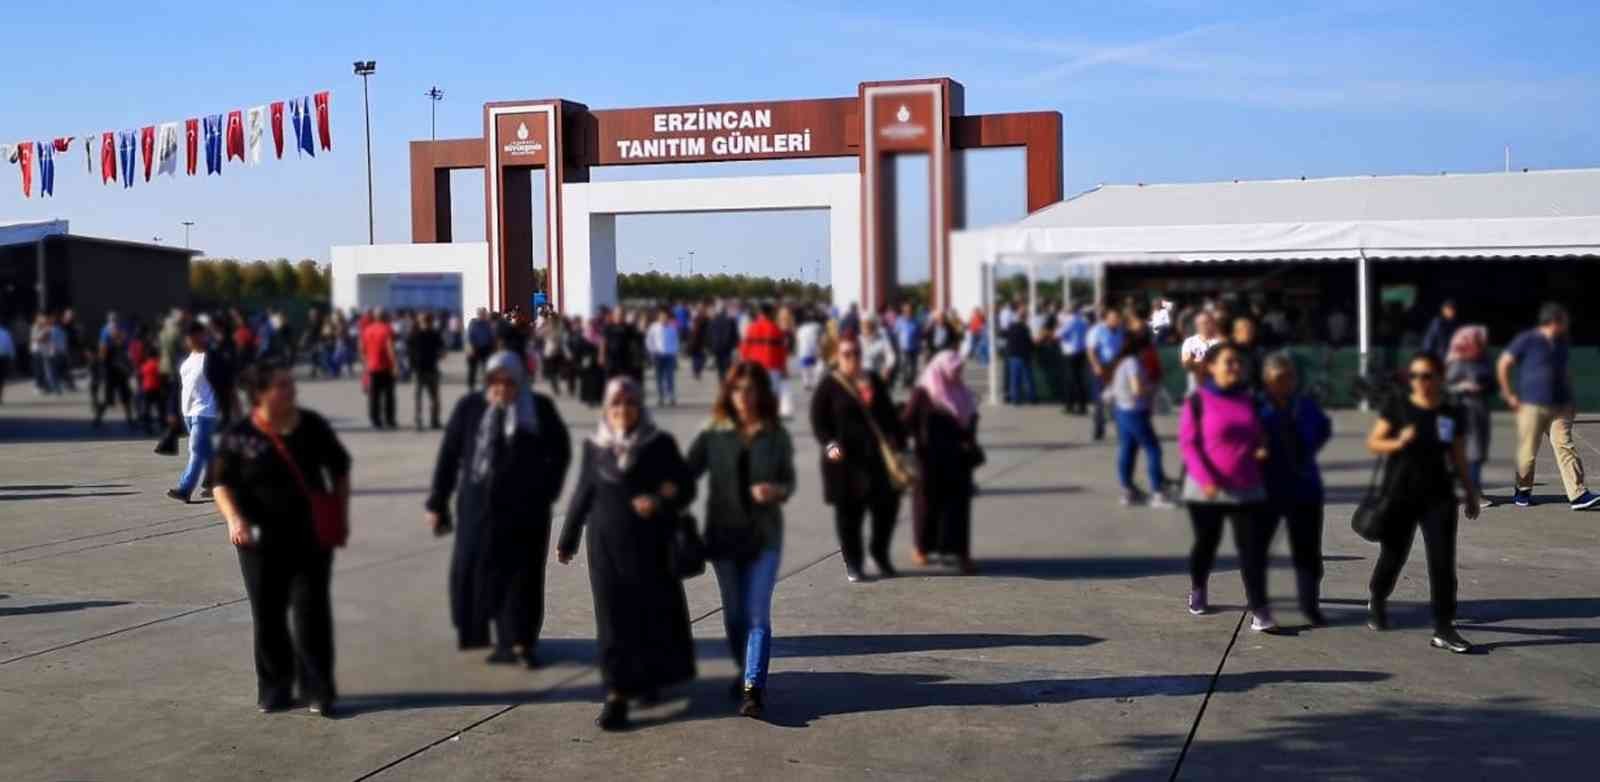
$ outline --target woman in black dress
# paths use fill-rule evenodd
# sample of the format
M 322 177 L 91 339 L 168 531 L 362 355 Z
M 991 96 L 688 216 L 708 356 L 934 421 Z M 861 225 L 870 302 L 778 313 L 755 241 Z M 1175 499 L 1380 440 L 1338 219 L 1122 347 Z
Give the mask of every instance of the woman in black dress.
M 975 397 L 962 380 L 962 359 L 957 351 L 948 349 L 936 354 L 930 361 L 908 403 L 903 417 L 908 435 L 914 440 L 923 475 L 914 493 L 914 559 L 923 566 L 933 559 L 941 564 L 959 566 L 964 575 L 976 573 L 970 550 L 971 509 L 975 490 L 974 472 L 986 459 L 977 442 L 978 415 Z
M 640 387 L 631 377 L 621 376 L 607 384 L 598 432 L 584 444 L 579 479 L 558 545 L 558 558 L 563 565 L 571 562 L 587 526 L 589 571 L 596 616 L 599 664 L 608 695 L 596 724 L 607 731 L 626 728 L 629 698 L 655 700 L 660 689 L 695 677 L 695 662 L 685 594 L 681 582 L 669 567 L 670 549 L 681 513 L 693 499 L 695 484 L 674 437 L 656 428 L 643 408 Z
M 532 392 L 520 356 L 504 350 L 491 356 L 485 364 L 485 388 L 463 397 L 452 412 L 438 455 L 430 494 L 425 503 L 427 524 L 437 534 L 447 534 L 454 525 L 456 536 L 449 578 L 451 612 L 461 650 L 490 646 L 489 624 L 495 623 L 493 663 L 515 663 L 519 658 L 530 669 L 538 666 L 536 646 L 543 618 L 544 578 L 552 519 L 551 508 L 562 488 L 572 456 L 568 430 L 550 399 Z M 450 522 L 450 499 L 459 484 L 455 525 Z
M 1373 453 L 1387 458 L 1383 488 L 1391 503 L 1382 522 L 1381 550 L 1370 581 L 1369 626 L 1378 632 L 1389 629 L 1386 601 L 1391 595 L 1420 526 L 1425 545 L 1434 623 L 1431 646 L 1457 653 L 1469 653 L 1473 648 L 1454 628 L 1457 599 L 1456 557 L 1458 524 L 1457 501 L 1453 484 L 1458 481 L 1463 491 L 1466 518 L 1477 519 L 1479 512 L 1478 491 L 1466 460 L 1466 429 L 1461 408 L 1447 401 L 1443 391 L 1444 365 L 1436 355 L 1418 352 L 1409 363 L 1410 394 L 1391 399 L 1374 423 L 1366 445 Z
M 898 575 L 890 561 L 890 544 L 900 504 L 899 491 L 892 485 L 883 454 L 883 445 L 898 451 L 904 448 L 905 435 L 895 412 L 888 386 L 879 374 L 863 371 L 861 342 L 852 334 L 841 339 L 836 355 L 836 368 L 820 382 L 811 402 L 811 424 L 819 444 L 825 501 L 833 506 L 848 582 L 863 582 L 862 525 L 868 513 L 872 516 L 871 554 L 883 578 Z M 880 443 L 880 435 L 889 442 Z
M 264 713 L 291 708 L 296 684 L 312 712 L 330 716 L 336 696 L 330 589 L 332 550 L 323 546 L 316 533 L 307 489 L 335 495 L 348 518 L 350 458 L 324 417 L 296 406 L 295 384 L 289 368 L 261 366 L 247 371 L 242 380 L 252 406 L 251 415 L 235 422 L 222 434 L 211 466 L 216 504 L 227 523 L 229 541 L 236 547 L 252 611 L 259 708 Z M 287 617 L 293 612 L 293 635 Z

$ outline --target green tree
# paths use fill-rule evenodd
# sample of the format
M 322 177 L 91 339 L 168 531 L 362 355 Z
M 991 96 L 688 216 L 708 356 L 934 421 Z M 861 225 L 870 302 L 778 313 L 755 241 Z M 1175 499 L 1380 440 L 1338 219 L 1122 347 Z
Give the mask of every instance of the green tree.
M 320 267 L 314 260 L 304 259 L 295 264 L 296 290 L 300 296 L 319 300 L 326 299 L 328 292 Z
M 218 269 L 215 263 L 207 261 L 193 261 L 190 266 L 189 277 L 190 293 L 193 298 L 205 301 L 213 301 L 217 299 L 219 282 Z
M 270 299 L 276 297 L 279 291 L 271 267 L 265 262 L 254 262 L 244 265 L 241 271 L 241 284 L 240 293 L 244 298 L 258 300 Z
M 271 263 L 270 268 L 277 295 L 283 297 L 291 297 L 304 294 L 299 289 L 299 280 L 293 265 L 285 258 L 279 258 Z
M 230 303 L 238 301 L 243 287 L 241 266 L 238 261 L 230 259 L 216 260 L 217 274 L 216 297 L 219 301 Z

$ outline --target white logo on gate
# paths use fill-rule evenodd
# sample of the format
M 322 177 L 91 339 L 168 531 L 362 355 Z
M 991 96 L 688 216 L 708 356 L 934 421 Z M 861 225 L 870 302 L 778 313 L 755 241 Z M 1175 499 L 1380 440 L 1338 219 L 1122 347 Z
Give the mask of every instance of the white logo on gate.
M 880 135 L 885 138 L 901 141 L 906 141 L 922 137 L 927 133 L 927 129 L 923 124 L 911 124 L 912 114 L 908 105 L 902 104 L 894 115 L 897 123 L 888 125 L 879 130 Z
M 523 141 L 527 140 L 529 136 L 529 132 L 525 123 L 520 123 L 516 134 L 518 139 Z
M 909 122 L 911 118 L 911 113 L 907 105 L 902 104 L 899 108 L 895 118 L 900 122 L 903 123 Z

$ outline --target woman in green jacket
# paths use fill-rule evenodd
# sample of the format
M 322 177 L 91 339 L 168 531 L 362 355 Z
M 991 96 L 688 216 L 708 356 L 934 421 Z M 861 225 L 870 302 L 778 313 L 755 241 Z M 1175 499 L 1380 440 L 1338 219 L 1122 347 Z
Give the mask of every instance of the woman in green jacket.
M 735 682 L 734 691 L 742 699 L 739 714 L 757 719 L 762 715 L 771 641 L 771 603 L 780 564 L 783 533 L 782 505 L 793 495 L 796 479 L 791 438 L 779 420 L 779 404 L 766 369 L 752 362 L 740 362 L 729 371 L 713 408 L 711 420 L 692 444 L 687 458 L 694 477 L 709 473 L 705 541 L 721 591 L 726 632 L 734 660 L 743 668 L 742 680 Z

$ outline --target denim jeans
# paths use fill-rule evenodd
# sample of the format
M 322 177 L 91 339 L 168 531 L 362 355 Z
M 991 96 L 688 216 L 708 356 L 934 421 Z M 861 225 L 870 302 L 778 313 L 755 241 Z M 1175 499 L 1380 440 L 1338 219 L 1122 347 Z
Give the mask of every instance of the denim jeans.
M 655 354 L 654 359 L 658 402 L 664 404 L 670 401 L 676 401 L 675 384 L 675 377 L 677 369 L 677 356 L 673 354 Z
M 1008 401 L 1013 404 L 1031 404 L 1035 402 L 1036 398 L 1031 365 L 1022 358 L 1013 356 L 1006 358 L 1007 376 L 1007 393 Z
M 1137 458 L 1137 449 L 1142 448 L 1146 452 L 1147 470 L 1151 492 L 1161 491 L 1164 484 L 1160 443 L 1153 429 L 1150 411 L 1115 409 L 1115 416 L 1119 437 L 1119 448 L 1117 466 L 1120 484 L 1125 489 L 1135 489 L 1132 478 Z
M 781 547 L 768 547 L 751 560 L 714 560 L 713 564 L 722 598 L 725 629 L 734 661 L 743 668 L 743 682 L 746 687 L 760 688 L 766 685 L 771 644 L 771 604 L 781 558 Z
M 203 471 L 207 469 L 212 455 L 211 435 L 217 422 L 215 417 L 188 416 L 186 420 L 189 431 L 189 457 L 186 467 L 179 480 L 177 488 L 181 493 L 188 495 L 194 490 L 200 479 Z

